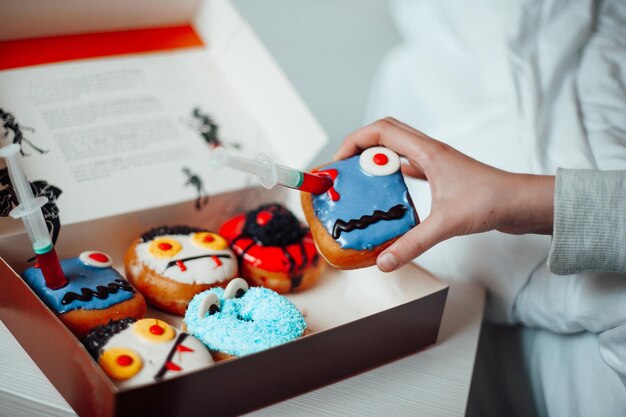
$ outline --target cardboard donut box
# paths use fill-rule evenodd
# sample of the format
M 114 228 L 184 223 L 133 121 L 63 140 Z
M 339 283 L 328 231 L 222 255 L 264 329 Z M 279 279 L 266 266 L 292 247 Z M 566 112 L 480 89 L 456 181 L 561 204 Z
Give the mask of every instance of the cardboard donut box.
M 326 142 L 326 136 L 248 26 L 226 0 L 209 0 L 110 2 L 63 0 L 52 5 L 43 0 L 7 4 L 14 21 L 0 32 L 0 54 L 16 46 L 29 47 L 28 38 L 62 37 L 69 33 L 114 33 L 133 38 L 134 29 L 174 28 L 198 38 L 190 45 L 165 51 L 158 47 L 136 54 L 119 53 L 114 56 L 69 57 L 62 62 L 33 62 L 0 71 L 0 106 L 36 126 L 29 139 L 50 151 L 44 155 L 25 147 L 30 155 L 21 159 L 30 180 L 45 180 L 63 188 L 57 202 L 62 226 L 56 250 L 61 258 L 75 256 L 83 250 L 101 250 L 113 256 L 120 271 L 124 251 L 136 237 L 152 227 L 182 223 L 216 230 L 228 217 L 270 201 L 280 201 L 302 218 L 296 191 L 258 189 L 244 174 L 212 171 L 208 166 L 209 148 L 200 140 L 189 145 L 180 160 L 189 162 L 203 181 L 201 189 L 187 186 L 168 193 L 170 184 L 185 182 L 181 172 L 154 181 L 155 173 L 172 171 L 181 161 L 137 164 L 117 174 L 113 170 L 85 177 L 85 167 L 103 166 L 63 146 L 77 130 L 87 142 L 97 127 L 73 122 L 60 126 L 49 118 L 63 101 L 65 119 L 94 103 L 77 101 L 73 108 L 66 98 L 38 97 L 36 106 L 32 91 L 19 97 L 20 82 L 36 86 L 40 77 L 54 84 L 60 77 L 84 83 L 91 73 L 103 83 L 112 77 L 132 77 L 149 90 L 154 89 L 153 78 L 182 76 L 175 90 L 182 96 L 214 95 L 219 103 L 199 102 L 216 118 L 226 142 L 240 136 L 252 137 L 243 147 L 250 155 L 267 150 L 276 161 L 304 169 Z M 18 276 L 29 265 L 30 245 L 21 222 L 5 217 L 0 218 L 0 319 L 71 406 L 80 416 L 181 415 L 236 415 L 292 397 L 415 352 L 436 342 L 448 288 L 446 284 L 412 264 L 390 274 L 382 274 L 375 268 L 351 271 L 326 270 L 314 288 L 287 296 L 304 312 L 311 333 L 297 340 L 253 355 L 220 362 L 198 372 L 119 392 L 79 342 Z M 167 80 L 160 80 L 164 90 L 157 102 L 169 102 L 171 120 L 163 122 L 166 128 L 182 119 L 170 110 L 186 100 L 172 97 Z M 184 82 L 198 74 L 210 88 L 214 73 L 222 77 L 210 92 L 196 91 Z M 181 142 L 197 140 L 199 132 L 178 124 L 174 129 Z M 150 309 L 147 314 L 180 326 L 180 319 Z M 98 100 L 121 101 L 108 91 L 99 93 Z M 163 70 L 162 59 L 169 59 L 173 68 Z M 162 151 L 172 155 L 165 138 Z M 123 118 L 109 122 L 137 123 Z M 191 74 L 178 74 L 193 65 Z M 25 29 L 25 21 L 38 23 Z M 147 145 L 133 151 L 139 155 Z M 134 110 L 140 101 L 132 99 Z M 148 184 L 138 188 L 134 182 Z M 188 102 L 199 103 L 194 96 Z

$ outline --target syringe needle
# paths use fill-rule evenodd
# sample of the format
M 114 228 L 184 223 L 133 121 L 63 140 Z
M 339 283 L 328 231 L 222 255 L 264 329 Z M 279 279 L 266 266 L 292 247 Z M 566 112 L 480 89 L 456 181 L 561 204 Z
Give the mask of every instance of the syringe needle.
M 321 194 L 329 190 L 333 186 L 333 181 L 328 175 L 307 173 L 290 167 L 274 163 L 267 155 L 263 154 L 258 155 L 256 159 L 252 159 L 238 156 L 230 156 L 225 148 L 220 147 L 212 151 L 210 162 L 214 167 L 219 168 L 226 166 L 248 173 L 255 175 L 262 186 L 268 189 L 272 188 L 277 184 L 283 186 L 314 194 Z

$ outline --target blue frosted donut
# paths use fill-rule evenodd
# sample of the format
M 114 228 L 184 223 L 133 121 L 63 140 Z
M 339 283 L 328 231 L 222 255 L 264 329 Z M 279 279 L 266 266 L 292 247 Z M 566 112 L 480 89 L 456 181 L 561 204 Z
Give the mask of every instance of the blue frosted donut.
M 288 299 L 269 289 L 261 287 L 249 288 L 244 279 L 236 278 L 229 283 L 225 289 L 217 287 L 198 294 L 193 298 L 188 307 L 184 319 L 188 332 L 200 340 L 211 350 L 237 356 L 242 356 L 258 352 L 293 340 L 303 335 L 306 325 L 303 315 Z

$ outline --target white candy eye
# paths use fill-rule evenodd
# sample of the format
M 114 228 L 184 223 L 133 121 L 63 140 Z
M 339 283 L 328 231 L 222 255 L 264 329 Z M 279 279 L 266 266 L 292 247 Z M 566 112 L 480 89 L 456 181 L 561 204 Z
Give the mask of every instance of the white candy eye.
M 225 290 L 224 297 L 225 299 L 238 298 L 242 297 L 249 288 L 248 284 L 244 279 L 240 278 L 233 278 L 228 284 Z
M 383 176 L 390 175 L 396 172 L 400 169 L 400 158 L 395 152 L 383 147 L 373 147 L 367 149 L 360 154 L 359 161 L 360 167 L 367 173 L 376 176 Z
M 91 266 L 102 268 L 111 267 L 112 263 L 112 258 L 108 255 L 102 252 L 92 251 L 86 251 L 79 254 L 79 259 L 85 264 Z
M 210 292 L 201 300 L 198 311 L 198 315 L 200 319 L 204 319 L 207 313 L 209 316 L 214 314 L 220 311 L 220 301 L 216 294 Z

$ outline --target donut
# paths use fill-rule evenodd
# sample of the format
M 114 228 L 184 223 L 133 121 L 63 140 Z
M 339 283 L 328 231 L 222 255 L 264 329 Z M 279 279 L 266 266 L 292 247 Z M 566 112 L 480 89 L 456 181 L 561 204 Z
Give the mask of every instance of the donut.
M 377 255 L 402 235 L 418 224 L 419 220 L 400 170 L 400 158 L 395 152 L 383 147 L 373 147 L 365 150 L 359 155 L 331 163 L 317 169 L 317 173 L 328 175 L 333 179 L 333 185 L 326 193 L 315 195 L 308 193 L 301 193 L 301 202 L 304 213 L 319 251 L 329 264 L 341 269 L 354 269 L 375 265 Z
M 118 388 L 128 388 L 161 381 L 209 366 L 214 363 L 212 356 L 203 344 L 191 335 L 180 331 L 160 320 L 152 318 L 137 320 L 128 318 L 111 322 L 106 325 L 93 329 L 82 341 L 90 354 Z
M 56 289 L 47 288 L 41 269 L 37 265 L 26 270 L 22 275 L 23 279 L 38 296 L 78 338 L 84 337 L 91 329 L 114 320 L 130 317 L 139 319 L 143 317 L 146 311 L 146 303 L 144 297 L 133 288 L 112 266 L 112 258 L 105 253 L 93 251 L 84 251 L 77 257 L 60 260 L 61 268 L 68 282 L 63 287 Z
M 266 287 L 282 294 L 311 287 L 316 281 L 325 264 L 320 258 L 309 229 L 302 225 L 288 209 L 275 203 L 260 206 L 254 210 L 235 216 L 223 224 L 219 230 L 220 234 L 227 239 L 240 262 L 240 275 L 253 285 Z
M 204 343 L 215 355 L 217 360 L 233 356 L 238 357 L 255 353 L 296 339 L 303 335 L 307 326 L 303 316 L 294 304 L 276 292 L 264 287 L 249 287 L 243 278 L 235 278 L 224 288 L 213 288 L 195 296 L 190 303 L 184 318 L 184 322 L 188 331 Z
M 228 246 L 228 242 L 222 236 L 202 229 L 185 226 L 162 226 L 149 231 L 132 243 L 125 255 L 125 267 L 127 279 L 146 297 L 148 303 L 164 311 L 182 316 L 189 302 L 194 295 L 215 286 L 225 286 L 229 280 L 237 275 L 238 270 L 237 259 Z

